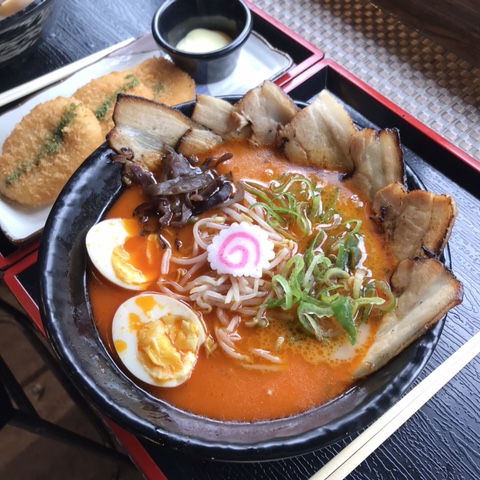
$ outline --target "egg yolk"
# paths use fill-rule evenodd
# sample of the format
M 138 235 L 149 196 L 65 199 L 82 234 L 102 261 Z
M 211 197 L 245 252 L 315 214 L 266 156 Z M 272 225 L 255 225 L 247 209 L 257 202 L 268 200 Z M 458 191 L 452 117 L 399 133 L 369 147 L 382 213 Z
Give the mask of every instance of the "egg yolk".
M 159 382 L 177 380 L 189 372 L 196 359 L 196 347 L 198 339 L 198 326 L 186 321 L 177 318 L 172 322 L 167 317 L 160 320 L 149 322 L 143 325 L 138 332 L 138 357 L 147 372 Z
M 154 234 L 153 235 L 137 236 L 128 237 L 123 245 L 119 245 L 113 249 L 111 261 L 113 269 L 117 278 L 126 283 L 133 285 L 137 285 L 148 284 L 156 281 L 159 275 L 159 267 L 162 257 L 161 247 L 157 238 Z
M 150 321 L 145 322 L 136 314 L 132 312 L 128 315 L 128 328 L 136 334 L 137 342 L 137 359 L 149 375 L 159 384 L 166 382 L 179 380 L 189 374 L 196 360 L 196 355 L 200 334 L 200 326 L 179 314 L 167 313 L 159 315 L 158 306 L 150 295 L 144 295 L 136 298 L 135 303 Z M 115 346 L 119 354 L 126 349 L 117 339 Z

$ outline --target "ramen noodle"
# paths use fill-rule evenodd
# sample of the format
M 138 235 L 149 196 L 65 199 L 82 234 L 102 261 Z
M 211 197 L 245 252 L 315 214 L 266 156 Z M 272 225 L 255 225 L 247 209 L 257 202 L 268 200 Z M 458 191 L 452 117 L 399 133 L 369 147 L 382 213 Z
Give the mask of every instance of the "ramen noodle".
M 207 337 L 191 377 L 181 386 L 173 389 L 157 388 L 141 383 L 144 388 L 159 398 L 186 410 L 212 418 L 245 421 L 273 419 L 301 412 L 326 402 L 346 391 L 352 384 L 352 375 L 373 340 L 377 323 L 376 316 L 372 314 L 367 322 L 358 320 L 359 328 L 353 343 L 342 328 L 325 321 L 325 332 L 312 335 L 299 323 L 295 307 L 284 308 L 275 305 L 274 280 L 294 260 L 297 268 L 307 251 L 319 253 L 324 250 L 318 263 L 324 262 L 330 266 L 330 285 L 340 285 L 339 277 L 347 276 L 346 271 L 333 265 L 335 246 L 326 244 L 359 227 L 353 236 L 356 240 L 356 265 L 348 276 L 353 289 L 356 283 L 388 282 L 394 263 L 388 248 L 373 222 L 367 201 L 336 173 L 289 165 L 272 147 L 256 147 L 244 142 L 230 142 L 202 157 L 219 157 L 226 152 L 233 152 L 233 158 L 218 167 L 221 174 L 231 172 L 235 181 L 244 181 L 246 190 L 243 201 L 207 212 L 195 221 L 177 229 L 168 228 L 161 231 L 165 246 L 159 268 L 161 277 L 146 288 L 165 294 L 190 306 L 202 319 Z M 209 246 L 233 225 L 244 224 L 258 228 L 273 248 L 261 276 L 235 275 L 214 270 L 208 260 Z M 136 292 L 113 286 L 93 269 L 89 279 L 89 291 L 95 320 L 102 338 L 113 356 L 117 358 L 111 334 L 111 322 L 117 307 L 127 299 L 135 296 Z M 278 228 L 261 205 L 262 197 L 271 185 L 287 185 L 296 202 L 317 210 L 317 219 L 312 215 L 305 230 L 293 215 L 286 227 Z M 130 218 L 134 208 L 145 200 L 140 189 L 132 187 L 124 192 L 107 214 L 107 218 Z M 306 281 L 315 269 L 311 263 L 302 273 L 301 281 Z M 325 237 L 318 241 L 319 232 L 325 232 Z M 255 230 L 253 238 L 262 238 Z M 326 290 L 325 295 L 334 296 Z
M 159 103 L 120 93 L 112 116 L 116 127 L 106 136 L 114 161 L 122 163 L 122 182 L 127 186 L 102 220 L 88 231 L 86 245 L 92 266 L 88 272 L 88 286 L 94 319 L 101 337 L 116 364 L 139 387 L 178 408 L 214 419 L 249 422 L 282 418 L 309 410 L 339 397 L 361 379 L 377 371 L 462 300 L 462 286 L 439 260 L 457 216 L 453 198 L 420 190 L 408 191 L 403 183 L 405 174 L 398 134 L 395 130 L 357 129 L 344 107 L 325 90 L 301 111 L 280 88 L 267 81 L 232 104 L 222 99 L 198 95 L 191 117 Z

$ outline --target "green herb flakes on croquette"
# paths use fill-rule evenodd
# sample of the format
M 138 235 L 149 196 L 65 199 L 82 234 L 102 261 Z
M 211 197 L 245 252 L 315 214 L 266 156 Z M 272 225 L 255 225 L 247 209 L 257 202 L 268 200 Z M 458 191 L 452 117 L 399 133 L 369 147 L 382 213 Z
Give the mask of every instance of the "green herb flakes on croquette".
M 113 128 L 112 114 L 119 93 L 126 93 L 137 96 L 146 97 L 150 95 L 150 90 L 140 82 L 136 76 L 130 73 L 122 72 L 112 72 L 92 80 L 85 85 L 79 88 L 72 96 L 79 100 L 92 111 L 100 122 L 104 136 Z
M 36 106 L 18 123 L 3 144 L 0 159 L 0 196 L 14 203 L 36 207 L 48 205 L 54 201 L 69 178 L 81 163 L 94 151 L 105 142 L 105 137 L 114 126 L 112 117 L 118 94 L 123 93 L 163 103 L 170 106 L 192 100 L 195 94 L 195 83 L 190 76 L 168 60 L 156 57 L 145 60 L 133 67 L 122 71 L 115 71 L 94 79 L 76 90 L 70 98 L 58 97 Z
M 77 99 L 58 97 L 34 107 L 14 128 L 3 144 L 0 160 L 0 193 L 11 201 L 28 206 L 40 206 L 52 203 L 75 170 L 96 148 L 104 142 L 104 137 L 100 123 L 90 109 Z
M 129 70 L 128 73 L 132 74 L 145 86 L 150 90 L 150 94 L 145 97 L 170 106 L 190 101 L 194 99 L 195 93 L 195 82 L 188 74 L 166 59 L 161 57 L 152 57 L 143 61 Z

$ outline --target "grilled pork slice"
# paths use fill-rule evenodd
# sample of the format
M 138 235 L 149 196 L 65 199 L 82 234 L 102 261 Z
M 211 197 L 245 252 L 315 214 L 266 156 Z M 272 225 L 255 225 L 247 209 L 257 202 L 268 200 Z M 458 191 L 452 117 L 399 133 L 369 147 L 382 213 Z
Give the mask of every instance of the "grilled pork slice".
M 460 282 L 438 260 L 430 258 L 425 259 L 407 259 L 400 262 L 391 279 L 393 293 L 397 298 L 397 304 L 394 310 L 384 315 L 372 346 L 354 375 L 356 380 L 372 373 L 380 368 L 423 334 L 452 308 L 462 302 L 463 294 L 463 288 Z
M 144 165 L 151 170 L 155 169 L 159 162 L 165 144 L 171 147 L 175 146 L 180 138 L 191 128 L 191 121 L 181 113 L 166 106 L 143 98 L 126 95 L 119 95 L 115 107 L 113 115 L 115 126 L 107 136 L 107 141 L 110 147 L 119 153 L 129 151 L 134 153 L 134 160 Z
M 182 136 L 177 144 L 177 152 L 182 154 L 187 157 L 189 156 L 196 155 L 207 149 L 210 149 L 223 142 L 222 137 L 207 129 L 195 125 Z
M 223 99 L 202 94 L 198 94 L 196 98 L 196 103 L 191 116 L 192 120 L 208 128 L 225 140 L 239 138 L 248 138 L 251 134 L 251 130 L 246 120 L 241 116 L 235 113 L 235 108 L 231 103 Z
M 379 190 L 373 200 L 372 207 L 375 219 L 381 226 L 386 239 L 395 257 L 399 262 L 407 258 L 431 256 L 440 256 L 450 236 L 457 213 L 456 205 L 454 199 L 447 195 L 439 195 L 421 190 L 407 192 L 404 186 L 398 183 L 393 183 Z
M 303 165 L 310 165 L 320 169 L 337 170 L 343 172 L 351 172 L 354 166 L 350 155 L 349 148 L 350 140 L 356 129 L 349 115 L 342 105 L 324 89 L 311 104 L 300 111 L 290 122 L 280 129 L 277 135 L 276 144 L 291 162 Z
M 352 178 L 354 185 L 361 191 L 368 195 L 369 200 L 373 200 L 374 196 L 379 190 L 388 185 L 396 182 L 403 183 L 404 175 L 404 168 L 398 134 L 397 130 L 385 129 L 378 132 L 372 129 L 363 129 L 354 133 L 350 140 L 349 149 L 351 158 L 355 169 Z
M 270 81 L 266 81 L 260 86 L 250 90 L 235 104 L 234 115 L 238 115 L 250 123 L 252 132 L 249 139 L 258 144 L 274 144 L 278 128 L 290 122 L 299 110 L 295 104 L 285 92 L 278 86 Z
M 158 166 L 162 153 L 166 146 L 173 148 L 179 144 L 182 145 L 182 153 L 190 155 L 214 145 L 222 141 L 221 137 L 210 131 L 205 127 L 191 120 L 180 112 L 165 105 L 139 97 L 119 94 L 113 115 L 115 126 L 107 136 L 108 145 L 118 153 L 134 153 L 134 160 L 142 164 L 152 171 Z

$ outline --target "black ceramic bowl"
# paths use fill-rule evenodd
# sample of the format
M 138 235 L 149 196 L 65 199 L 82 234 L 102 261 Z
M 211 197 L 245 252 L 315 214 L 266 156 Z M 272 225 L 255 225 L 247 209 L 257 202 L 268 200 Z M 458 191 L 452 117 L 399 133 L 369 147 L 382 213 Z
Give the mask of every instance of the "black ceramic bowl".
M 55 18 L 57 0 L 33 0 L 27 7 L 9 16 L 0 20 L 0 68 L 14 61 L 25 59 L 33 52 L 41 40 L 48 32 Z
M 155 14 L 152 23 L 152 34 L 157 43 L 172 59 L 176 64 L 192 76 L 199 83 L 211 83 L 219 81 L 230 75 L 235 68 L 243 44 L 247 41 L 252 29 L 252 17 L 249 9 L 242 0 L 171 0 L 163 4 Z M 192 30 L 199 28 L 222 31 L 231 38 L 232 42 L 220 49 L 205 53 L 190 53 L 176 49 L 177 43 Z
M 88 229 L 99 221 L 123 189 L 120 179 L 121 165 L 110 160 L 111 151 L 104 145 L 89 157 L 71 178 L 55 203 L 45 226 L 39 253 L 41 315 L 49 340 L 67 373 L 86 398 L 102 412 L 127 430 L 162 445 L 211 459 L 227 461 L 263 461 L 290 457 L 316 450 L 357 432 L 375 420 L 395 403 L 406 391 L 425 366 L 436 345 L 443 327 L 444 319 L 381 369 L 360 382 L 345 394 L 326 404 L 301 414 L 278 420 L 249 423 L 223 422 L 202 417 L 183 411 L 153 397 L 132 382 L 116 365 L 100 339 L 93 321 L 86 286 L 86 271 L 87 261 L 85 238 Z M 411 170 L 406 169 L 410 189 L 423 188 L 419 180 Z M 193 102 L 178 107 L 184 114 L 191 115 Z M 240 97 L 229 97 L 229 101 L 236 101 Z

